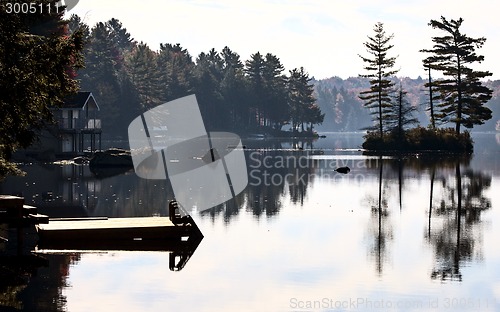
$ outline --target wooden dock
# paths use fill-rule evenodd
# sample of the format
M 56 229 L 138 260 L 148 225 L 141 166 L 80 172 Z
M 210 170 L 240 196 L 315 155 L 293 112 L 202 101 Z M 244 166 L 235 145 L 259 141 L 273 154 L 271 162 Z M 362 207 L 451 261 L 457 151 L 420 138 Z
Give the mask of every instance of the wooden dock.
M 4 223 L 8 224 L 12 226 L 25 226 L 31 224 L 48 223 L 49 217 L 45 215 L 38 214 L 37 208 L 29 205 L 26 205 L 23 197 L 20 197 L 8 195 L 0 195 L 0 223 Z
M 10 256 L 17 255 L 16 260 L 19 256 L 30 255 L 36 248 L 37 252 L 52 252 L 72 250 L 76 251 L 95 250 L 120 250 L 169 251 L 169 270 L 177 271 L 182 269 L 190 258 L 203 238 L 202 234 L 194 221 L 189 215 L 181 217 L 177 210 L 177 204 L 169 203 L 171 217 L 108 218 L 104 217 L 72 218 L 51 218 L 37 213 L 37 208 L 24 204 L 24 198 L 7 195 L 0 195 L 0 263 L 11 260 Z
M 182 242 L 190 242 L 204 238 L 196 224 L 180 225 L 174 225 L 168 217 L 141 217 L 137 218 L 90 218 L 68 219 L 50 219 L 49 223 L 36 225 L 40 240 L 38 246 L 41 249 L 114 250 L 174 250 L 180 248 L 184 248 Z
M 0 195 L 0 255 L 18 255 L 29 254 L 36 244 L 37 239 L 35 229 L 35 225 L 41 223 L 48 223 L 49 217 L 45 215 L 38 214 L 36 207 L 26 205 L 23 197 L 7 195 Z

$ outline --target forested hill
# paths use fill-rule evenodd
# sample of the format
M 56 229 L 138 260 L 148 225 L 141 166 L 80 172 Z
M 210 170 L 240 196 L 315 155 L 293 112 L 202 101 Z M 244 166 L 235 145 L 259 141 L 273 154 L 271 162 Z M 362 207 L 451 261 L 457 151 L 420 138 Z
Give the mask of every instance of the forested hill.
M 363 107 L 363 103 L 358 96 L 361 91 L 369 89 L 369 82 L 368 78 L 354 77 L 343 79 L 335 76 L 327 79 L 314 80 L 317 102 L 321 110 L 325 115 L 323 123 L 315 128 L 319 131 L 358 131 L 373 124 L 367 108 Z M 428 102 L 428 92 L 424 85 L 427 81 L 419 76 L 417 79 L 405 78 L 401 78 L 401 82 L 404 89 L 408 92 L 407 98 L 410 103 L 418 108 L 418 117 L 420 124 L 425 127 L 429 124 L 429 119 L 427 110 Z M 496 120 L 500 120 L 500 80 L 487 81 L 485 85 L 493 90 L 493 98 L 485 105 L 493 111 L 493 117 L 482 125 L 473 127 L 473 131 L 495 131 Z

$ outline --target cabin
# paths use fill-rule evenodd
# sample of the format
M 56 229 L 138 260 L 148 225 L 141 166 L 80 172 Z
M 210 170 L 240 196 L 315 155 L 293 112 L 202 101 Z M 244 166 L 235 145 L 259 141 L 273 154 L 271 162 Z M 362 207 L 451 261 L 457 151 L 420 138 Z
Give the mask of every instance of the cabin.
M 63 153 L 68 153 L 81 154 L 86 151 L 95 152 L 97 145 L 99 150 L 101 149 L 101 121 L 98 117 L 98 113 L 100 109 L 91 92 L 80 92 L 67 98 L 61 107 L 52 109 L 54 117 L 57 122 L 57 127 L 56 131 L 58 135 L 60 144 L 57 150 Z
M 66 98 L 64 102 L 61 106 L 51 108 L 54 117 L 55 123 L 47 126 L 39 135 L 39 141 L 26 149 L 15 154 L 14 157 L 22 160 L 26 157 L 42 160 L 52 160 L 56 158 L 63 158 L 71 156 L 83 155 L 88 152 L 93 152 L 97 150 L 101 150 L 101 119 L 99 119 L 99 114 L 100 108 L 91 92 L 85 91 L 81 91 L 76 94 Z

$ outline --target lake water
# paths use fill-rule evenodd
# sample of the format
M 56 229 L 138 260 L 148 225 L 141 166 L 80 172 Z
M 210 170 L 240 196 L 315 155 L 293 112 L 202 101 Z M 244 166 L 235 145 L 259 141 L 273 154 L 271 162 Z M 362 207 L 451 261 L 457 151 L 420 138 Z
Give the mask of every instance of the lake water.
M 0 287 L 0 310 L 53 311 L 500 311 L 500 134 L 474 134 L 475 152 L 472 157 L 382 157 L 364 156 L 358 149 L 362 141 L 361 134 L 326 133 L 327 137 L 311 143 L 296 143 L 276 141 L 245 141 L 249 185 L 235 200 L 192 216 L 205 236 L 182 269 L 177 271 L 169 270 L 169 252 L 114 251 L 42 253 L 49 265 L 21 270 L 9 285 Z M 35 164 L 22 166 L 28 176 L 9 178 L 0 185 L 0 193 L 23 194 L 27 201 L 51 216 L 98 216 L 121 217 L 167 215 L 167 201 L 173 198 L 169 182 L 139 179 L 132 170 L 124 173 L 108 172 L 91 173 L 88 166 Z M 336 173 L 333 169 L 347 165 L 352 169 L 348 175 Z

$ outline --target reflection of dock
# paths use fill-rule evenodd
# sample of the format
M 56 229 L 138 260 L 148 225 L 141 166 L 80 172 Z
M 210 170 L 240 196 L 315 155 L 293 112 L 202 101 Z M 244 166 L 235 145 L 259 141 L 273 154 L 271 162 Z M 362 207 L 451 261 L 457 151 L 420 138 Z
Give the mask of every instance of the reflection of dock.
M 202 234 L 194 222 L 187 225 L 174 225 L 168 217 L 142 217 L 138 218 L 86 218 L 52 219 L 48 224 L 38 225 L 37 229 L 40 240 L 38 244 L 38 250 L 119 250 L 142 251 L 169 251 L 169 268 L 173 271 L 181 270 L 192 255 L 203 238 Z

